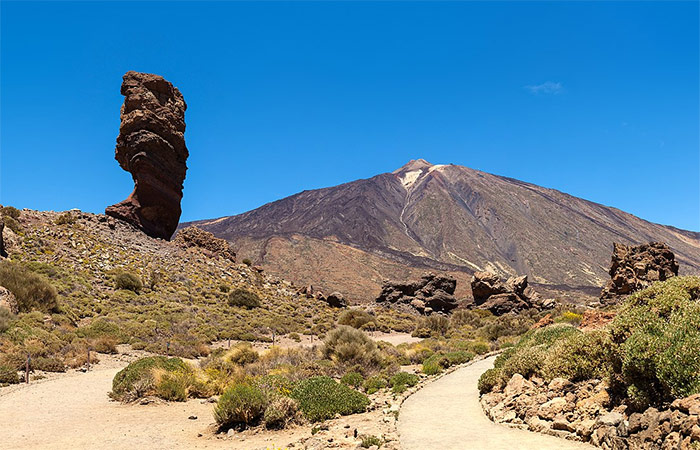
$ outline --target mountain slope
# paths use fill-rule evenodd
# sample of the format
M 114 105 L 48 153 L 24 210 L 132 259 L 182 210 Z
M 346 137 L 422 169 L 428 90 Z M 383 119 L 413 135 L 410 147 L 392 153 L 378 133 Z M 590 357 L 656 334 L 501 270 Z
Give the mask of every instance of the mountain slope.
M 240 215 L 196 222 L 198 226 L 232 242 L 241 256 L 249 256 L 269 270 L 296 281 L 344 291 L 354 300 L 369 300 L 379 288 L 382 278 L 411 276 L 429 269 L 445 271 L 459 275 L 461 295 L 469 295 L 464 283 L 474 270 L 492 269 L 502 274 L 526 273 L 537 284 L 584 290 L 591 293 L 606 280 L 613 242 L 634 243 L 663 240 L 673 249 L 684 273 L 700 273 L 700 234 L 648 222 L 627 213 L 553 190 L 455 165 L 433 165 L 423 160 L 414 160 L 393 172 L 328 188 L 302 192 Z

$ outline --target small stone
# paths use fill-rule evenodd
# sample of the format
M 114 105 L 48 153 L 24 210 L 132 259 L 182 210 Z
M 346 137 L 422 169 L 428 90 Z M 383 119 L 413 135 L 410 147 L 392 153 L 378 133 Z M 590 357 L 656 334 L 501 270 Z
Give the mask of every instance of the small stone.
M 194 415 L 192 415 L 187 418 L 190 420 L 197 420 L 198 417 Z
M 624 416 L 622 414 L 615 412 L 610 412 L 601 416 L 597 419 L 596 423 L 601 426 L 616 426 L 620 424 L 624 420 Z

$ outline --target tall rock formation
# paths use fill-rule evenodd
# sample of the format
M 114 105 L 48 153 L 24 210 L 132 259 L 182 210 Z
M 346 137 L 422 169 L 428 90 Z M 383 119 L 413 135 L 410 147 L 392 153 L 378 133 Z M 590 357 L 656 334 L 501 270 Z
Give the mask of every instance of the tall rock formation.
M 656 281 L 662 281 L 678 275 L 679 265 L 675 259 L 675 255 L 665 243 L 653 242 L 637 246 L 629 246 L 618 243 L 613 244 L 614 248 L 609 273 L 611 278 L 601 292 L 601 302 L 606 303 L 611 303 L 622 297 L 647 287 Z
M 169 240 L 176 229 L 180 218 L 183 186 L 187 168 L 186 163 L 188 152 L 184 139 L 185 125 L 184 117 L 187 106 L 180 91 L 162 77 L 157 75 L 129 71 L 124 75 L 120 93 L 125 97 L 121 112 L 121 124 L 114 157 L 123 169 L 131 173 L 135 184 L 134 190 L 127 199 L 106 209 L 106 214 L 130 223 L 152 237 Z

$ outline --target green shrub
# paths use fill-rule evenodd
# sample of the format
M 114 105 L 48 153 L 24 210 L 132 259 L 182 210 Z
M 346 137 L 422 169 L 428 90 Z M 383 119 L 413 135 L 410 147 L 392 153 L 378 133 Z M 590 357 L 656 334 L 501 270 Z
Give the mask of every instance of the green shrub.
M 238 288 L 230 292 L 228 299 L 228 305 L 234 307 L 240 307 L 248 309 L 252 309 L 260 307 L 261 304 L 259 296 L 253 292 L 247 290 L 243 288 Z
M 38 310 L 44 312 L 58 312 L 57 294 L 56 290 L 50 282 L 42 276 L 31 271 L 19 264 L 6 260 L 0 262 L 0 284 L 12 292 L 17 301 L 20 312 L 28 312 L 34 310 Z
M 143 286 L 141 279 L 137 275 L 127 272 L 122 272 L 117 274 L 115 278 L 115 287 L 118 289 L 131 291 L 135 293 L 139 293 Z
M 318 376 L 299 381 L 290 395 L 299 402 L 299 407 L 309 421 L 316 422 L 333 418 L 336 414 L 345 415 L 364 412 L 370 403 L 369 399 L 364 395 L 346 386 L 341 384 L 326 376 Z
M 241 262 L 247 266 L 251 266 L 252 264 L 252 260 L 248 258 L 243 258 Z
M 138 398 L 156 393 L 156 380 L 154 376 L 154 371 L 172 372 L 187 372 L 191 370 L 188 365 L 179 358 L 168 358 L 160 356 L 142 358 L 131 363 L 116 374 L 113 380 L 111 396 L 117 400 L 124 401 L 130 401 Z
M 0 365 L 0 384 L 16 384 L 20 382 L 20 381 L 16 368 L 5 365 Z
M 118 354 L 117 345 L 117 340 L 108 336 L 104 336 L 97 339 L 93 342 L 92 347 L 95 351 L 99 353 L 110 354 Z
M 700 392 L 700 277 L 675 277 L 663 282 L 658 282 L 649 287 L 630 296 L 624 304 L 613 322 L 611 330 L 612 340 L 618 347 L 613 354 L 611 386 L 628 397 L 631 405 L 637 409 L 643 409 L 651 405 L 661 405 L 673 400 Z
M 6 331 L 10 328 L 12 323 L 16 318 L 14 314 L 8 309 L 0 306 L 0 333 L 4 333 Z
M 247 342 L 237 344 L 225 353 L 224 360 L 237 365 L 244 365 L 256 362 L 259 358 L 258 352 Z
M 157 381 L 156 379 L 156 395 L 161 398 L 170 401 L 174 401 L 183 402 L 187 400 L 189 387 L 193 384 L 194 379 L 190 370 L 180 370 L 176 371 L 163 373 Z
M 359 329 L 365 325 L 373 321 L 374 317 L 366 311 L 359 309 L 348 309 L 340 314 L 338 318 L 338 324 L 350 326 L 354 328 Z
M 414 334 L 418 337 L 426 337 L 426 330 L 429 330 L 429 335 L 436 336 L 444 336 L 448 331 L 450 324 L 450 320 L 444 316 L 440 315 L 433 315 L 422 318 L 417 325 Z
M 566 378 L 574 382 L 597 378 L 602 378 L 606 376 L 611 364 L 612 343 L 608 332 L 603 330 L 586 333 L 573 334 L 554 343 L 547 353 L 544 363 L 543 372 L 545 379 L 550 380 L 556 377 Z
M 360 444 L 362 448 L 369 448 L 373 446 L 380 447 L 383 445 L 384 441 L 380 438 L 376 436 L 372 435 L 360 435 L 361 444 Z
M 268 400 L 265 394 L 261 389 L 246 383 L 239 383 L 227 389 L 220 397 L 214 410 L 214 417 L 220 429 L 226 429 L 234 427 L 244 427 L 258 423 L 263 416 L 268 404 Z
M 403 392 L 409 387 L 413 387 L 418 383 L 420 379 L 418 375 L 410 373 L 404 372 L 399 372 L 390 378 L 389 383 L 392 387 L 392 391 L 395 395 Z
M 441 373 L 445 368 L 449 367 L 449 361 L 444 354 L 439 353 L 435 353 L 429 357 L 423 362 L 422 366 L 422 370 L 424 374 L 431 375 L 435 375 Z
M 348 372 L 341 378 L 340 382 L 345 385 L 350 386 L 354 388 L 361 386 L 364 380 L 363 376 L 357 372 Z
M 495 388 L 502 388 L 504 385 L 503 375 L 501 370 L 497 368 L 492 368 L 484 372 L 480 377 L 478 383 L 478 387 L 480 394 L 484 394 L 490 392 Z
M 376 375 L 378 376 L 373 376 L 364 381 L 363 388 L 366 393 L 370 395 L 375 393 L 381 389 L 385 388 L 388 384 L 386 378 Z
M 31 359 L 30 365 L 32 369 L 41 371 L 50 372 L 56 372 L 58 373 L 65 372 L 66 368 L 62 360 L 52 357 L 37 356 L 32 358 Z
M 361 331 L 348 326 L 342 326 L 329 332 L 324 342 L 323 351 L 324 357 L 342 364 L 351 365 L 358 365 L 368 369 L 375 368 L 381 365 L 382 357 L 376 343 L 369 338 L 365 333 Z
M 8 217 L 15 219 L 19 218 L 21 214 L 21 211 L 14 207 L 10 206 L 5 206 L 0 208 L 0 215 Z

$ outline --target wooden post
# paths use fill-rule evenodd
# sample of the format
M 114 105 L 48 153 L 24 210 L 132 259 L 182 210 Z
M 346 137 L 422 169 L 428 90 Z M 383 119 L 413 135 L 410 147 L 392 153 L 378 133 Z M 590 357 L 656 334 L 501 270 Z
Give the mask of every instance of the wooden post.
M 29 384 L 29 380 L 30 362 L 30 355 L 28 352 L 27 356 L 25 370 L 25 381 L 28 385 Z
M 273 331 L 272 334 L 272 346 L 276 345 L 275 344 L 275 331 Z
M 88 346 L 87 353 L 87 371 L 91 370 L 90 369 L 90 349 Z
M 166 354 L 169 358 L 169 352 L 170 344 L 169 340 L 166 345 Z
M 231 339 L 229 336 L 228 341 L 228 349 L 232 348 L 231 347 Z

